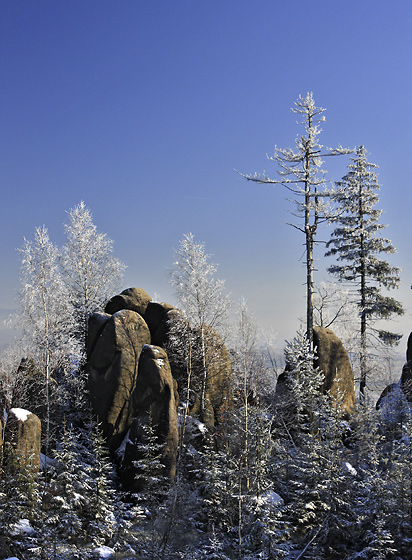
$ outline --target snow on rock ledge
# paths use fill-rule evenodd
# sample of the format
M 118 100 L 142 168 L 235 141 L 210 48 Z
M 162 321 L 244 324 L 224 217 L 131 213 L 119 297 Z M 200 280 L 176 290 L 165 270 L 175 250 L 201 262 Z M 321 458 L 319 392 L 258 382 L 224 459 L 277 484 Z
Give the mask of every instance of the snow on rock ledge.
M 41 423 L 39 418 L 34 414 L 29 411 L 19 408 L 12 408 L 8 414 L 5 428 L 4 439 L 11 444 L 18 459 L 28 465 L 38 469 L 40 457 L 41 429 Z

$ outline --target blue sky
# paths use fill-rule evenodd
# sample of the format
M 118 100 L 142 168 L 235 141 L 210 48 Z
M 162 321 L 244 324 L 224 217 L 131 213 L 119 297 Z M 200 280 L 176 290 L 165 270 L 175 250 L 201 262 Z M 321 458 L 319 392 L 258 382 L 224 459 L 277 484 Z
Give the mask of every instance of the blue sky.
M 95 224 L 115 241 L 115 255 L 127 264 L 125 287 L 136 285 L 175 304 L 165 272 L 184 233 L 192 232 L 199 241 L 204 241 L 235 301 L 244 296 L 258 323 L 277 332 L 280 341 L 292 337 L 305 313 L 305 296 L 302 235 L 286 225 L 291 207 L 283 188 L 250 184 L 232 171 L 277 173 L 275 165 L 265 159 L 275 146 L 292 146 L 300 130 L 290 109 L 298 96 L 312 90 L 317 104 L 328 109 L 320 142 L 327 146 L 364 144 L 380 169 L 382 221 L 390 225 L 384 232 L 399 250 L 390 263 L 402 267 L 402 288 L 393 295 L 403 302 L 407 315 L 393 327 L 408 336 L 411 326 L 412 267 L 410 262 L 411 230 L 411 110 L 412 4 L 406 0 L 388 3 L 371 0 L 326 1 L 212 0 L 103 1 L 3 0 L 0 7 L 0 115 L 1 253 L 0 308 L 13 309 L 19 282 L 19 257 L 16 250 L 37 226 L 46 225 L 55 243 L 62 244 L 66 211 L 83 199 L 93 213 Z M 338 180 L 346 172 L 347 158 L 326 161 L 330 179 Z M 323 250 L 319 247 L 317 281 L 325 280 Z

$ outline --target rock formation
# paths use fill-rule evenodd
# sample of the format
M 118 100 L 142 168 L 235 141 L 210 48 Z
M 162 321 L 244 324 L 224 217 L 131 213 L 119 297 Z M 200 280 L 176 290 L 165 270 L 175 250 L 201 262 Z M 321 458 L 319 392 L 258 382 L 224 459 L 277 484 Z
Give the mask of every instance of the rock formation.
M 126 309 L 137 312 L 142 316 L 144 316 L 148 305 L 152 299 L 142 288 L 129 288 L 121 292 L 121 294 L 117 295 L 110 299 L 106 305 L 105 312 L 112 315 L 118 311 Z
M 163 460 L 168 475 L 174 478 L 178 440 L 177 413 L 177 382 L 182 381 L 184 376 L 178 368 L 170 366 L 167 352 L 171 320 L 175 317 L 182 317 L 181 312 L 168 303 L 153 302 L 148 294 L 140 288 L 129 288 L 107 302 L 105 313 L 95 313 L 89 318 L 87 345 L 90 399 L 110 448 L 114 452 L 121 448 L 121 470 L 128 485 L 133 474 L 132 464 L 136 459 L 136 443 L 142 435 L 140 426 L 145 422 L 152 422 L 158 437 L 163 443 Z M 214 330 L 209 328 L 207 332 L 207 351 L 208 375 L 206 391 L 206 411 L 203 420 L 212 427 L 231 401 L 232 367 L 229 354 L 220 337 Z M 196 414 L 196 406 L 192 412 Z
M 135 311 L 122 309 L 112 315 L 96 313 L 90 317 L 89 324 L 88 350 L 89 390 L 92 406 L 102 426 L 103 433 L 109 442 L 109 446 L 113 449 L 119 444 L 123 434 L 129 427 L 134 412 L 131 408 L 131 398 L 137 382 L 139 358 L 143 347 L 150 342 L 150 332 L 141 315 Z
M 352 370 L 348 355 L 340 339 L 329 329 L 322 327 L 314 327 L 313 332 L 313 338 L 315 350 L 315 355 L 314 366 L 319 368 L 324 374 L 324 381 L 321 390 L 324 393 L 330 393 L 334 398 L 336 405 L 342 412 L 345 415 L 349 414 L 355 403 L 355 394 L 354 379 Z M 285 371 L 279 376 L 276 388 L 275 403 L 282 409 L 283 403 L 294 402 L 291 398 L 287 382 L 288 371 L 286 366 Z
M 18 459 L 19 463 L 29 466 L 36 469 L 39 467 L 40 457 L 41 435 L 41 421 L 37 416 L 29 411 L 19 408 L 12 408 L 8 413 L 4 431 L 4 440 L 12 446 L 14 456 Z
M 403 367 L 400 382 L 398 383 L 394 383 L 386 387 L 382 393 L 376 404 L 376 409 L 381 410 L 387 406 L 388 400 L 392 398 L 393 394 L 396 393 L 398 403 L 400 390 L 410 404 L 412 401 L 412 332 L 408 339 L 406 353 L 406 362 Z
M 173 479 L 176 473 L 176 451 L 178 444 L 178 427 L 176 411 L 176 390 L 166 352 L 161 347 L 145 345 L 142 351 L 139 362 L 137 384 L 132 396 L 132 408 L 135 414 L 126 438 L 122 460 L 124 469 L 123 478 L 127 480 L 129 486 L 134 487 L 130 482 L 130 478 L 133 474 L 133 470 L 129 466 L 139 459 L 139 454 L 135 443 L 145 438 L 142 432 L 142 426 L 150 424 L 153 428 L 160 441 L 164 442 L 163 453 L 163 462 L 166 468 L 166 474 Z
M 313 340 L 316 353 L 315 366 L 319 367 L 325 375 L 325 380 L 322 387 L 324 393 L 329 392 L 338 403 L 339 408 L 349 414 L 355 403 L 355 392 L 354 379 L 352 369 L 348 355 L 340 339 L 329 329 L 322 327 L 314 327 L 313 332 Z
M 145 319 L 151 334 L 152 344 L 158 346 L 164 347 L 168 342 L 169 328 L 169 321 L 175 314 L 180 313 L 174 309 L 172 305 L 165 303 L 153 302 L 149 302 L 145 315 Z
M 407 398 L 409 402 L 412 402 L 412 332 L 408 338 L 406 354 L 406 362 L 403 367 L 400 385 Z

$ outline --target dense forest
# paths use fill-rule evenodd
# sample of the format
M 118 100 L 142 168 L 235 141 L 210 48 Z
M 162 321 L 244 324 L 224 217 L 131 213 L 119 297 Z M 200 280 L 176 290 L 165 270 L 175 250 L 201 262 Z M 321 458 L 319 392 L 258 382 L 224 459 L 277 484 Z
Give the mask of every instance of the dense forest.
M 91 212 L 82 201 L 68 212 L 65 246 L 57 248 L 45 227 L 36 229 L 32 240 L 25 240 L 20 252 L 22 266 L 18 313 L 12 318 L 20 335 L 2 354 L 0 374 L 1 433 L 0 476 L 0 558 L 39 559 L 245 559 L 411 559 L 412 517 L 412 420 L 408 388 L 412 375 L 410 347 L 400 382 L 386 388 L 378 406 L 371 389 L 377 376 L 384 380 L 391 350 L 401 337 L 385 328 L 385 320 L 405 312 L 402 305 L 387 293 L 400 284 L 399 270 L 383 258 L 396 251 L 390 240 L 382 236 L 376 165 L 369 162 L 366 147 L 325 149 L 318 141 L 323 114 L 309 93 L 296 101 L 295 112 L 302 117 L 304 131 L 293 149 L 277 149 L 272 159 L 279 167 L 277 180 L 263 175 L 243 175 L 250 181 L 280 185 L 293 195 L 295 227 L 305 239 L 306 291 L 306 323 L 278 356 L 266 334 L 256 324 L 243 299 L 237 306 L 230 299 L 205 246 L 190 233 L 183 236 L 168 273 L 176 298 L 176 306 L 153 300 L 143 289 L 123 287 L 124 264 L 113 256 L 113 242 L 94 225 Z M 325 254 L 334 283 L 316 285 L 314 278 L 318 228 L 323 222 L 332 228 Z M 347 174 L 332 187 L 325 180 L 322 160 L 329 156 L 349 157 Z M 326 351 L 333 366 L 331 374 L 321 357 Z

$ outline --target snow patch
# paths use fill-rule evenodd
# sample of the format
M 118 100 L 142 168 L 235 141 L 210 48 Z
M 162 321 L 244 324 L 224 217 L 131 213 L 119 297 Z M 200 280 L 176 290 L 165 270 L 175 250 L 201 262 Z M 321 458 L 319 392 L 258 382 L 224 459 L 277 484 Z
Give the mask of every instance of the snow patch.
M 158 367 L 161 368 L 163 367 L 165 363 L 163 359 L 159 358 L 158 357 L 155 361 Z
M 93 555 L 98 558 L 100 559 L 104 559 L 109 558 L 115 554 L 115 551 L 111 548 L 106 546 L 102 546 L 93 550 Z
M 356 476 L 357 476 L 357 470 L 348 462 L 343 462 L 343 466 L 351 475 Z
M 55 464 L 55 460 L 49 457 L 48 457 L 42 453 L 40 453 L 40 460 L 39 464 L 41 469 L 44 470 L 45 470 L 54 464 Z
M 189 415 L 186 418 L 186 431 L 188 435 L 196 436 L 196 435 L 208 433 L 208 429 L 206 425 L 197 419 Z M 180 427 L 183 423 L 183 414 L 179 414 L 178 421 Z
M 15 417 L 19 420 L 23 422 L 25 422 L 30 414 L 32 414 L 31 412 L 21 408 L 12 408 L 9 413 L 13 413 Z
M 27 519 L 20 519 L 17 523 L 13 524 L 12 528 L 11 529 L 11 533 L 13 536 L 22 535 L 31 535 L 34 533 L 34 529 L 30 524 L 29 520 Z
M 116 451 L 116 455 L 118 456 L 121 461 L 121 465 L 122 463 L 123 465 L 126 446 L 129 443 L 133 445 L 133 443 L 130 439 L 130 427 L 119 447 Z
M 379 409 L 383 422 L 389 424 L 400 423 L 402 420 L 411 416 L 411 411 L 409 402 L 408 402 L 405 394 L 399 384 L 393 384 L 390 391 L 388 393 L 379 403 Z
M 273 491 L 269 491 L 264 494 L 260 496 L 256 500 L 259 506 L 266 506 L 272 508 L 280 507 L 283 506 L 284 502 L 283 498 L 280 495 Z

